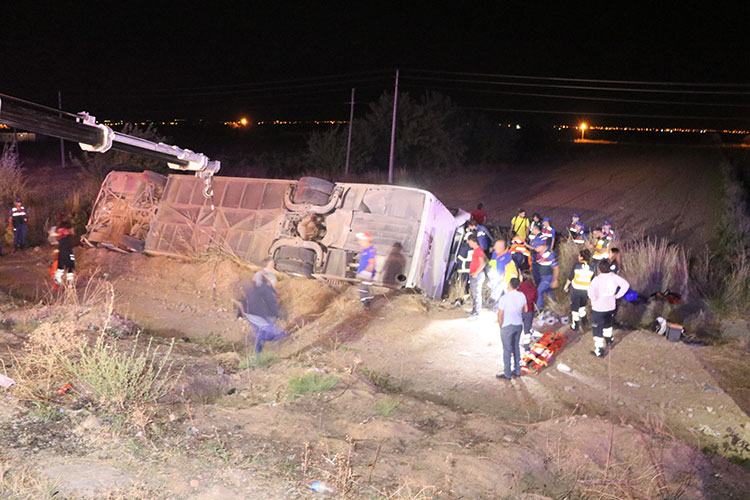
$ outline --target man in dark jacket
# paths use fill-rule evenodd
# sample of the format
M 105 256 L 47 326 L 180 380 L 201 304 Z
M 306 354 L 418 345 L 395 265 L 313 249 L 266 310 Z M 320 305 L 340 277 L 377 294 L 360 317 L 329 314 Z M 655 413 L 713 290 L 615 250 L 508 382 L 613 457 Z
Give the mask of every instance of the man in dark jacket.
M 269 281 L 263 273 L 257 273 L 254 278 L 254 284 L 243 287 L 242 312 L 245 318 L 252 326 L 256 332 L 255 349 L 256 355 L 261 352 L 263 342 L 280 340 L 287 336 L 286 332 L 275 324 L 281 315 L 277 294 Z

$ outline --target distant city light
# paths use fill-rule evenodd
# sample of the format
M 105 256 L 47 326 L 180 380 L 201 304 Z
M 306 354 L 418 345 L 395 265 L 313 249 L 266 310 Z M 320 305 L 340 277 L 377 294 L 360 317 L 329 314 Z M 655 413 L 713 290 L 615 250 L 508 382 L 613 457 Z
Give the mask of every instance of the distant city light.
M 581 131 L 581 139 L 584 139 L 584 136 L 587 125 L 585 122 L 582 122 L 579 127 Z
M 247 126 L 248 122 L 248 119 L 244 117 L 240 119 L 240 124 L 243 126 Z

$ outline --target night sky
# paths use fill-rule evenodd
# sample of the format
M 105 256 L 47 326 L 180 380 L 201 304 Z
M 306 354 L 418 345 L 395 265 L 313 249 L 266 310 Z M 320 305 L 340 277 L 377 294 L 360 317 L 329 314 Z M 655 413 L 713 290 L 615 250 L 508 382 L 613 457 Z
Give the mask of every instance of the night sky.
M 651 118 L 677 122 L 704 117 L 704 122 L 738 127 L 750 125 L 750 69 L 746 25 L 749 8 L 690 7 L 688 2 L 660 2 L 663 6 L 640 10 L 633 7 L 609 7 L 603 1 L 590 8 L 536 8 L 525 5 L 487 8 L 490 2 L 464 3 L 452 8 L 425 7 L 435 3 L 370 3 L 306 2 L 295 6 L 282 2 L 219 2 L 199 8 L 184 8 L 184 3 L 170 2 L 172 8 L 135 2 L 99 3 L 70 2 L 20 3 L 2 6 L 0 26 L 0 92 L 55 106 L 61 89 L 66 111 L 87 110 L 104 119 L 173 118 L 234 119 L 247 113 L 257 119 L 308 117 L 347 118 L 350 88 L 358 87 L 358 103 L 370 100 L 392 85 L 394 69 L 402 69 L 401 88 L 416 94 L 430 87 L 450 95 L 462 106 L 521 116 L 548 115 L 564 123 L 588 112 L 602 113 L 600 120 Z M 590 88 L 603 86 L 655 90 L 659 92 L 602 91 Z M 734 86 L 687 86 L 683 83 L 738 84 Z M 545 77 L 541 80 L 510 78 L 506 76 Z M 657 86 L 634 82 L 667 82 Z M 592 82 L 588 80 L 612 80 L 618 83 Z

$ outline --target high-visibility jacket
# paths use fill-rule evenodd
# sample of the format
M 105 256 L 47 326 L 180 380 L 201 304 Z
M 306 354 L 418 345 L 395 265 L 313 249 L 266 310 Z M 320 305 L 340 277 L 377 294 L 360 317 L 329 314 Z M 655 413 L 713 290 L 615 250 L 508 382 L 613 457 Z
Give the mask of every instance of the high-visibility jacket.
M 579 290 L 588 290 L 589 286 L 594 275 L 594 272 L 588 263 L 577 262 L 573 267 L 569 278 L 572 288 Z
M 609 258 L 609 253 L 608 249 L 610 244 L 610 240 L 603 236 L 596 240 L 594 247 L 594 251 L 592 257 L 593 259 L 598 261 L 603 260 Z
M 615 240 L 616 236 L 613 230 L 609 229 L 610 230 L 602 230 L 603 235 L 607 240 L 611 242 Z
M 518 253 L 524 255 L 528 261 L 529 269 L 532 263 L 531 257 L 531 253 L 527 247 L 522 243 L 514 243 L 510 248 L 511 255 Z

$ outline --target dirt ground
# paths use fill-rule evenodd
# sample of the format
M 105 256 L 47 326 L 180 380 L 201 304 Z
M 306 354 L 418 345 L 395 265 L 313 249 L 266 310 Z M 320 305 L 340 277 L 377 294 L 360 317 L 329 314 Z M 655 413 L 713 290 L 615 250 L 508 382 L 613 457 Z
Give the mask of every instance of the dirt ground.
M 87 285 L 106 279 L 114 288 L 113 318 L 120 349 L 141 348 L 150 334 L 163 349 L 174 338 L 174 390 L 157 407 L 119 411 L 92 405 L 77 386 L 67 395 L 48 394 L 42 405 L 22 397 L 15 386 L 0 392 L 0 498 L 259 498 L 280 499 L 319 498 L 309 485 L 319 479 L 335 486 L 343 497 L 367 499 L 547 499 L 551 498 L 696 499 L 749 498 L 750 426 L 750 368 L 746 361 L 750 336 L 747 323 L 732 322 L 733 338 L 723 344 L 702 347 L 670 342 L 648 331 L 615 331 L 616 345 L 604 360 L 591 357 L 591 332 L 577 334 L 559 323 L 551 327 L 569 336 L 563 349 L 544 371 L 505 383 L 493 376 L 502 369 L 498 327 L 490 311 L 470 323 L 465 310 L 415 294 L 380 291 L 371 311 L 361 311 L 355 288 L 281 276 L 278 287 L 286 312 L 287 340 L 267 347 L 267 362 L 259 364 L 247 357 L 247 323 L 236 316 L 232 301 L 239 281 L 251 278 L 254 269 L 220 257 L 192 261 L 80 248 L 76 252 L 79 304 L 64 306 L 48 286 L 49 249 L 28 250 L 0 258 L 0 374 L 11 375 L 33 334 L 67 328 L 79 335 L 96 336 L 109 312 L 85 300 Z M 595 151 L 575 165 L 565 165 L 535 181 L 531 198 L 518 188 L 503 188 L 503 199 L 489 196 L 498 190 L 479 181 L 450 197 L 434 188 L 446 205 L 467 205 L 483 197 L 491 218 L 509 219 L 518 204 L 565 220 L 576 209 L 589 221 L 609 214 L 617 228 L 634 233 L 653 212 L 661 214 L 651 230 L 677 240 L 710 236 L 714 154 L 699 148 L 678 152 L 668 148 L 645 163 L 634 153 Z M 292 380 L 307 376 L 335 377 L 332 388 L 296 397 L 290 394 Z M 660 195 L 681 201 L 661 209 Z M 571 190 L 569 179 L 579 179 L 583 191 Z M 619 191 L 604 188 L 614 178 Z M 672 171 L 681 161 L 692 168 Z
M 719 167 L 722 161 L 722 151 L 716 148 L 654 145 L 586 145 L 585 149 L 575 149 L 571 159 L 553 164 L 501 168 L 493 167 L 484 174 L 467 174 L 458 184 L 455 179 L 438 179 L 428 187 L 448 206 L 473 210 L 478 202 L 484 203 L 489 223 L 508 227 L 519 206 L 525 208 L 529 217 L 535 212 L 550 217 L 553 225 L 559 232 L 566 229 L 573 213 L 578 213 L 589 229 L 609 219 L 620 238 L 648 235 L 663 237 L 699 250 L 711 239 L 719 208 L 720 190 Z

